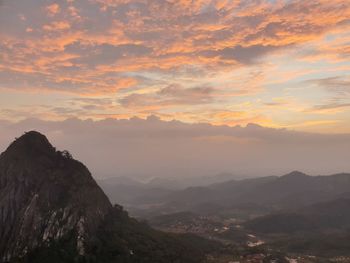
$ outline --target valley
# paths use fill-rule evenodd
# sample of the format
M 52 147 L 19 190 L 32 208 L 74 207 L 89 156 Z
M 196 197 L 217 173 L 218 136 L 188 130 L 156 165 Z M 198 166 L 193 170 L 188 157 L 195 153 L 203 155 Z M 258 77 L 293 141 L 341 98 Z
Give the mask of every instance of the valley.
M 348 246 L 350 239 L 350 197 L 348 189 L 350 189 L 350 174 L 338 174 L 327 176 L 309 176 L 297 171 L 282 176 L 275 176 L 237 180 L 233 180 L 197 187 L 193 186 L 180 189 L 155 188 L 143 186 L 143 190 L 138 201 L 138 191 L 134 192 L 133 199 L 125 204 L 133 216 L 146 221 L 153 227 L 162 231 L 170 233 L 193 234 L 209 240 L 214 240 L 232 248 L 229 254 L 224 256 L 223 262 L 229 258 L 233 262 L 349 262 L 350 250 Z M 117 184 L 113 189 L 119 189 Z

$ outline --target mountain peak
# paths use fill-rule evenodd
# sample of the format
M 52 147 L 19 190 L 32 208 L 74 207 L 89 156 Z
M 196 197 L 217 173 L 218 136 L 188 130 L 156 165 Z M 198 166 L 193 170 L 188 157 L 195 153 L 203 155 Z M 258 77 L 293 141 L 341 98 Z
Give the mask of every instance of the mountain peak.
M 40 247 L 46 247 L 53 242 L 57 242 L 61 239 L 69 236 L 75 240 L 77 253 L 83 256 L 85 247 L 79 238 L 88 239 L 93 235 L 112 207 L 108 199 L 95 182 L 87 168 L 79 162 L 64 155 L 64 152 L 59 152 L 53 147 L 45 136 L 35 131 L 30 131 L 15 140 L 0 157 L 0 208 L 0 217 L 3 221 L 0 225 L 0 262 L 7 262 L 16 257 L 24 257 L 28 251 L 32 251 Z
M 293 178 L 291 177 L 295 178 L 304 177 L 308 177 L 308 175 L 302 172 L 298 171 L 293 171 L 281 177 L 286 178 Z
M 51 146 L 51 145 L 45 135 L 44 135 L 37 131 L 33 130 L 31 131 L 25 132 L 22 136 L 17 139 L 17 141 L 30 143 L 34 143 L 38 144 L 38 143 L 42 144 L 46 144 Z
M 16 139 L 8 148 L 6 152 L 7 153 L 12 153 L 17 155 L 26 154 L 30 154 L 32 155 L 36 153 L 46 154 L 55 153 L 55 149 L 44 135 L 36 131 L 30 131 L 25 133 L 20 137 Z

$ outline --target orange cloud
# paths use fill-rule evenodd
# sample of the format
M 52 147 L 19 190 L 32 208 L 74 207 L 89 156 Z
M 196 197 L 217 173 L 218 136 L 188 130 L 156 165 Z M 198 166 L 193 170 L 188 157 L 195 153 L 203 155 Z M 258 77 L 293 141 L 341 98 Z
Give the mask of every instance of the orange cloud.
M 69 0 L 60 5 L 56 3 L 46 6 L 35 5 L 15 15 L 21 18 L 21 24 L 12 24 L 0 32 L 0 88 L 11 90 L 44 90 L 48 92 L 79 95 L 85 97 L 112 96 L 116 101 L 129 97 L 131 102 L 124 104 L 124 110 L 133 114 L 155 113 L 164 116 L 175 116 L 192 121 L 204 119 L 217 123 L 225 122 L 230 124 L 252 120 L 269 123 L 268 112 L 275 116 L 279 107 L 268 105 L 276 97 L 291 98 L 290 92 L 302 97 L 288 87 L 293 81 L 326 72 L 332 76 L 343 75 L 348 67 L 350 2 L 345 0 L 326 1 L 322 0 L 310 1 L 298 0 L 294 1 L 186 0 L 153 1 L 139 0 L 99 0 L 79 3 Z M 318 94 L 314 100 L 307 98 L 294 99 L 288 106 L 291 112 L 300 112 L 315 105 L 324 105 L 318 100 L 325 94 Z M 255 113 L 248 116 L 226 116 L 228 109 L 234 111 L 247 100 L 254 106 L 248 108 Z M 210 118 L 203 113 L 193 114 L 202 106 L 193 103 L 193 98 L 205 103 L 208 108 L 224 111 L 222 115 Z M 172 84 L 181 85 L 185 91 L 160 98 L 158 91 Z M 210 95 L 185 93 L 193 87 L 211 87 Z M 9 6 L 13 12 L 17 12 L 19 4 L 9 0 Z M 339 108 L 317 111 L 340 113 Z M 314 64 L 321 60 L 330 63 L 323 66 Z M 188 108 L 188 115 L 182 114 L 184 105 Z M 42 16 L 43 10 L 48 15 Z
M 60 11 L 60 6 L 56 3 L 53 4 L 46 7 L 46 11 L 47 11 L 49 16 L 53 16 L 59 13 Z
M 71 26 L 70 26 L 69 22 L 65 21 L 55 21 L 57 22 L 53 22 L 50 24 L 44 25 L 43 28 L 44 30 L 49 31 L 60 31 L 70 29 Z

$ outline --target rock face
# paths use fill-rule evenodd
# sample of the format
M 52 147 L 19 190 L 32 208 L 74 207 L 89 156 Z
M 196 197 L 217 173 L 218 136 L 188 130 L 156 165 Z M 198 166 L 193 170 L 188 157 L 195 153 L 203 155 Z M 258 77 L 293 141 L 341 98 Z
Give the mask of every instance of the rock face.
M 0 157 L 0 254 L 4 263 L 15 257 L 20 258 L 25 257 L 28 252 L 38 248 L 47 246 L 53 241 L 57 241 L 69 235 L 73 237 L 78 255 L 84 255 L 87 240 L 93 235 L 112 207 L 108 199 L 92 178 L 87 168 L 81 163 L 72 159 L 69 153 L 56 151 L 43 134 L 33 131 L 27 133 L 12 143 Z
M 0 263 L 36 263 L 47 262 L 56 263 L 69 262 L 108 263 L 116 262 L 123 263 L 195 263 L 202 262 L 204 255 L 202 251 L 183 239 L 153 230 L 147 224 L 141 223 L 129 217 L 127 213 L 118 205 L 112 206 L 109 200 L 93 179 L 87 168 L 81 163 L 73 159 L 70 153 L 57 151 L 41 133 L 31 131 L 14 141 L 5 152 L 0 155 Z

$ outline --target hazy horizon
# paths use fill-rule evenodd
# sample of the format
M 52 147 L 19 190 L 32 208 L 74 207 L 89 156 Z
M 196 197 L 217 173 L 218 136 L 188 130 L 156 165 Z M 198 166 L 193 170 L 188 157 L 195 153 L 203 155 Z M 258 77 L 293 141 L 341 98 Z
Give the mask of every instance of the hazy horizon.
M 313 175 L 324 175 L 350 171 L 350 164 L 348 160 L 348 149 L 350 149 L 350 134 L 321 134 L 301 132 L 282 129 L 267 128 L 254 124 L 250 124 L 245 127 L 214 126 L 209 124 L 188 124 L 177 121 L 163 121 L 154 116 L 144 119 L 135 118 L 128 120 L 107 119 L 99 121 L 72 119 L 61 121 L 47 121 L 36 119 L 29 119 L 13 123 L 7 122 L 0 123 L 0 151 L 4 151 L 8 145 L 13 139 L 30 130 L 36 130 L 45 134 L 54 145 L 61 150 L 68 149 L 74 157 L 86 164 L 96 179 L 124 176 L 146 179 L 152 177 L 168 178 L 173 177 L 181 178 L 187 177 L 213 176 L 223 173 L 231 173 L 239 178 L 286 174 L 292 171 L 297 170 Z

